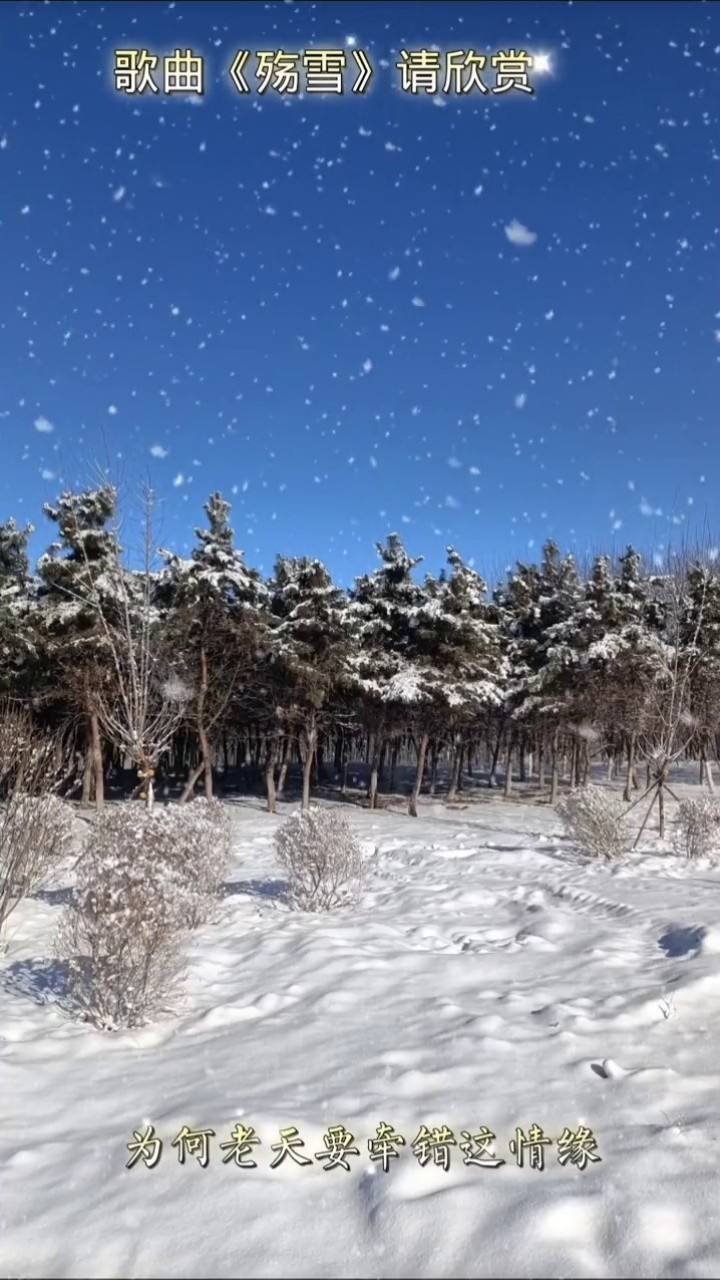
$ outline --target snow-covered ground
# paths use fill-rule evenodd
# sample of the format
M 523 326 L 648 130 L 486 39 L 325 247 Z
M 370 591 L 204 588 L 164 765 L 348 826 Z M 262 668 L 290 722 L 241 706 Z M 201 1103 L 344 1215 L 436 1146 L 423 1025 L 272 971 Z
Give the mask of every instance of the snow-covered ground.
M 192 936 L 186 1000 L 178 1017 L 131 1034 L 104 1034 L 69 1020 L 62 1011 L 62 970 L 52 959 L 54 930 L 71 881 L 62 874 L 10 921 L 8 953 L 0 960 L 0 1271 L 4 1277 L 463 1276 L 713 1276 L 720 1273 L 720 872 L 659 852 L 634 853 L 612 868 L 575 855 L 550 808 L 486 796 L 461 809 L 426 801 L 418 822 L 396 813 L 346 810 L 366 849 L 371 871 L 362 909 L 348 915 L 306 917 L 289 910 L 272 848 L 277 819 L 250 802 L 232 804 L 236 857 L 216 922 Z M 342 1124 L 355 1136 L 349 1172 L 318 1160 L 329 1128 Z M 509 1142 L 535 1125 L 553 1142 L 543 1148 L 545 1168 L 520 1167 Z M 190 1153 L 182 1164 L 173 1141 L 183 1126 L 215 1129 L 206 1169 Z M 254 1129 L 262 1144 L 249 1149 L 257 1168 L 238 1168 L 221 1148 L 237 1122 Z M 133 1133 L 151 1124 L 164 1145 L 157 1165 L 126 1167 Z M 448 1169 L 411 1148 L 422 1127 L 453 1130 Z M 467 1164 L 460 1143 L 486 1126 L 496 1135 L 497 1169 Z M 407 1139 L 386 1173 L 367 1147 L 382 1122 Z M 281 1129 L 296 1127 L 311 1163 L 271 1166 Z M 578 1164 L 582 1141 L 561 1164 L 558 1139 L 583 1125 L 595 1137 L 599 1160 Z

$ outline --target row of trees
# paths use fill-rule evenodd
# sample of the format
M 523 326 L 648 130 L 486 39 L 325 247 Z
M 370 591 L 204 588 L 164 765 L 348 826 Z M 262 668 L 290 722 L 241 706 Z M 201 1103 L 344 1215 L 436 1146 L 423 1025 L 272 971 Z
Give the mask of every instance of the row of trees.
M 610 770 L 623 761 L 629 799 L 639 760 L 655 759 L 657 776 L 682 753 L 695 755 L 710 784 L 720 713 L 720 574 L 707 556 L 679 557 L 661 572 L 649 572 L 631 547 L 616 561 L 600 555 L 585 574 L 550 541 L 539 564 L 518 563 L 492 591 L 452 547 L 444 571 L 418 579 L 418 565 L 395 533 L 378 546 L 380 565 L 345 591 L 318 559 L 279 556 L 270 580 L 251 569 L 234 543 L 229 504 L 217 493 L 206 504 L 208 528 L 196 530 L 197 544 L 188 558 L 154 550 L 149 498 L 143 567 L 127 568 L 121 544 L 115 488 L 103 487 L 65 494 L 44 512 L 57 527 L 57 540 L 30 573 L 27 529 L 11 520 L 0 526 L 0 692 L 32 709 L 39 722 L 71 732 L 76 742 L 83 799 L 102 806 L 109 768 L 131 762 L 150 803 L 159 766 L 183 770 L 185 799 L 201 784 L 210 798 L 215 767 L 243 761 L 262 775 L 271 811 L 292 763 L 302 763 L 303 806 L 308 807 L 312 782 L 331 766 L 346 784 L 348 760 L 365 759 L 369 766 L 369 799 L 374 806 L 383 770 L 393 785 L 398 767 L 411 759 L 416 769 L 408 809 L 414 816 L 427 770 L 434 790 L 440 761 L 448 765 L 449 793 L 453 798 L 468 772 L 484 770 L 492 786 L 501 765 L 507 793 L 515 773 L 534 778 L 554 802 L 564 766 L 571 785 L 586 779 L 592 758 L 604 754 Z

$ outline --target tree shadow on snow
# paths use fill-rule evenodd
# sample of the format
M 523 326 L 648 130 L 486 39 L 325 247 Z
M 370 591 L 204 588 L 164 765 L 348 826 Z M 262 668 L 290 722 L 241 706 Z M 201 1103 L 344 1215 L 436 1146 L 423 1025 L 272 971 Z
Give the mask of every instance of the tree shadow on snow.
M 13 995 L 31 999 L 38 1004 L 56 1004 L 69 1010 L 72 1003 L 70 992 L 68 962 L 52 959 L 17 961 L 10 965 L 4 977 L 3 984 L 5 990 Z
M 669 958 L 676 958 L 693 954 L 698 952 L 706 933 L 705 927 L 670 926 L 657 942 L 659 946 Z
M 72 888 L 68 887 L 44 890 L 40 888 L 31 895 L 33 899 L 41 901 L 52 906 L 67 906 L 72 905 L 74 898 L 74 893 Z
M 267 901 L 273 901 L 285 904 L 289 903 L 290 886 L 287 881 L 280 879 L 254 879 L 226 882 L 223 886 L 222 894 L 223 898 L 242 895 L 247 895 L 257 897 Z

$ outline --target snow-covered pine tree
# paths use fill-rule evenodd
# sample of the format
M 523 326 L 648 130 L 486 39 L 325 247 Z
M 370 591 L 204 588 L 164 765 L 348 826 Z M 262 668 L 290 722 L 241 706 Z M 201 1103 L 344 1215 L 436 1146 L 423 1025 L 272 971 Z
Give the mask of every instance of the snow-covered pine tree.
M 509 682 L 505 718 L 496 748 L 496 756 L 504 738 L 506 766 L 506 795 L 509 791 L 513 747 L 520 733 L 532 731 L 538 739 L 539 753 L 543 758 L 549 744 L 552 758 L 551 798 L 554 803 L 558 782 L 558 732 L 572 720 L 571 702 L 573 687 L 569 674 L 572 667 L 572 653 L 564 632 L 573 616 L 582 589 L 574 558 L 562 555 L 556 543 L 550 539 L 544 546 L 540 566 L 519 563 L 495 593 L 495 601 L 502 612 L 512 676 Z
M 498 701 L 505 673 L 497 615 L 485 602 L 485 584 L 452 547 L 447 551 L 452 575 L 427 576 L 422 587 L 411 576 L 421 559 L 409 556 L 398 534 L 391 534 L 385 545 L 378 544 L 382 567 L 356 580 L 350 610 L 357 646 L 353 663 L 354 681 L 362 699 L 360 715 L 374 736 L 370 794 L 373 804 L 382 749 L 389 734 L 413 728 L 417 739 L 417 770 L 409 802 L 409 814 L 416 816 L 428 746 L 433 732 L 457 732 L 484 708 Z
M 700 558 L 687 566 L 687 601 L 682 628 L 682 643 L 685 650 L 690 650 L 694 657 L 690 673 L 687 695 L 689 716 L 695 731 L 695 747 L 700 757 L 700 782 L 706 781 L 711 791 L 715 789 L 710 757 L 717 757 L 718 727 L 720 723 L 720 576 L 716 562 Z
M 610 556 L 597 556 L 572 617 L 566 625 L 566 636 L 576 669 L 574 684 L 581 693 L 581 712 L 595 726 L 612 752 L 627 752 L 628 764 L 627 799 L 630 794 L 639 735 L 647 731 L 647 694 L 657 672 L 661 649 L 659 630 L 660 617 L 647 580 L 643 575 L 641 557 L 629 546 L 614 568 Z
M 37 650 L 32 603 L 32 590 L 29 571 L 28 540 L 34 530 L 31 524 L 21 529 L 13 518 L 0 525 L 0 691 L 21 691 L 28 695 L 38 674 L 35 668 Z
M 40 559 L 38 564 L 39 586 L 38 598 L 40 631 L 46 686 L 59 688 L 70 705 L 85 714 L 87 729 L 87 743 L 83 798 L 88 801 L 94 795 L 97 806 L 102 808 L 104 793 L 104 776 L 101 734 L 98 713 L 98 691 L 104 679 L 108 658 L 106 638 L 98 611 L 98 601 L 109 616 L 120 606 L 115 569 L 119 552 L 113 524 L 117 509 L 117 494 L 114 487 L 107 485 L 79 492 L 65 491 L 55 505 L 45 504 L 44 513 L 58 526 L 59 538 Z
M 193 679 L 193 720 L 199 748 L 199 763 L 191 770 L 182 799 L 189 799 L 202 773 L 207 800 L 213 797 L 212 762 L 215 740 L 258 659 L 262 608 L 269 596 L 259 573 L 246 565 L 243 552 L 234 546 L 234 532 L 230 524 L 230 504 L 216 491 L 204 506 L 209 527 L 195 530 L 198 543 L 187 560 L 170 553 L 163 553 L 166 562 L 160 591 L 169 630 Z
M 513 745 L 513 715 L 520 709 L 526 726 L 537 735 L 539 743 L 539 769 L 541 786 L 543 782 L 543 766 L 547 728 L 539 712 L 537 700 L 530 696 L 530 682 L 538 665 L 538 647 L 540 643 L 539 617 L 540 575 L 537 565 L 517 562 L 513 570 L 508 571 L 505 582 L 498 584 L 493 593 L 493 601 L 498 613 L 509 671 L 506 687 L 505 703 L 498 717 L 487 784 L 493 788 L 496 780 L 496 771 L 502 746 L 506 741 L 506 783 Z
M 539 591 L 537 601 L 535 659 L 535 679 L 530 686 L 550 697 L 561 696 L 565 682 L 563 676 L 574 664 L 572 637 L 574 619 L 578 604 L 582 597 L 582 583 L 579 577 L 574 557 L 570 555 L 562 557 L 558 546 L 551 540 L 544 545 L 539 577 Z
M 422 557 L 410 557 L 398 533 L 391 533 L 385 543 L 376 544 L 382 565 L 373 572 L 357 578 L 352 592 L 348 615 L 353 634 L 352 679 L 358 702 L 358 718 L 372 738 L 371 771 L 369 794 L 371 806 L 375 805 L 378 776 L 387 743 L 394 735 L 407 731 L 412 712 L 420 702 L 428 701 L 429 691 L 422 685 L 420 668 L 414 658 L 414 636 L 418 616 L 424 597 L 423 589 L 412 577 L 413 570 L 422 562 Z M 427 747 L 420 739 L 423 765 Z
M 452 574 L 442 573 L 436 583 L 431 580 L 427 583 L 429 596 L 440 608 L 432 611 L 429 620 L 436 635 L 434 662 L 438 673 L 438 696 L 444 708 L 443 716 L 453 742 L 453 762 L 448 798 L 454 798 L 458 785 L 467 732 L 476 727 L 481 716 L 502 706 L 509 671 L 505 654 L 499 612 L 487 599 L 487 587 L 480 575 L 465 563 L 454 547 L 448 547 L 448 560 Z
M 326 567 L 317 559 L 279 556 L 276 562 L 273 580 L 269 583 L 270 599 L 272 665 L 277 679 L 284 685 L 284 708 L 288 722 L 297 725 L 303 764 L 303 785 L 302 808 L 308 810 L 310 802 L 310 775 L 317 750 L 319 733 L 332 719 L 332 697 L 348 678 L 349 634 L 345 615 L 347 604 L 346 594 L 334 584 Z
M 23 528 L 19 527 L 13 517 L 0 525 L 0 587 L 15 585 L 22 587 L 26 584 L 29 576 L 29 561 L 28 546 L 29 538 L 34 531 L 33 525 L 28 525 Z

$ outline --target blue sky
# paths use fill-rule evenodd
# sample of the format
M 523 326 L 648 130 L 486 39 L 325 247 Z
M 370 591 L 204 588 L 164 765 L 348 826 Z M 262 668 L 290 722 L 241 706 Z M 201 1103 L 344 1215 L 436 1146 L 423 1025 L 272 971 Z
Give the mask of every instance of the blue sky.
M 6 3 L 0 13 L 3 80 L 0 117 L 0 516 L 36 523 L 35 554 L 53 537 L 40 508 L 64 488 L 86 485 L 105 467 L 123 486 L 128 507 L 147 477 L 161 498 L 161 541 L 186 551 L 208 494 L 219 488 L 233 504 L 233 524 L 249 562 L 269 572 L 277 552 L 318 555 L 343 582 L 375 565 L 374 543 L 393 529 L 436 570 L 450 542 L 489 575 L 517 557 L 533 559 L 547 536 L 580 553 L 634 543 L 651 552 L 720 524 L 718 517 L 720 366 L 720 17 L 717 6 L 700 3 L 307 3 Z M 365 97 L 236 95 L 226 71 L 237 49 L 363 48 L 376 68 Z M 410 96 L 399 88 L 398 50 L 427 47 L 494 53 L 509 46 L 547 55 L 551 72 L 533 77 L 536 95 Z M 207 96 L 122 96 L 112 88 L 113 49 L 141 46 L 161 55 L 180 45 L 207 56 Z

